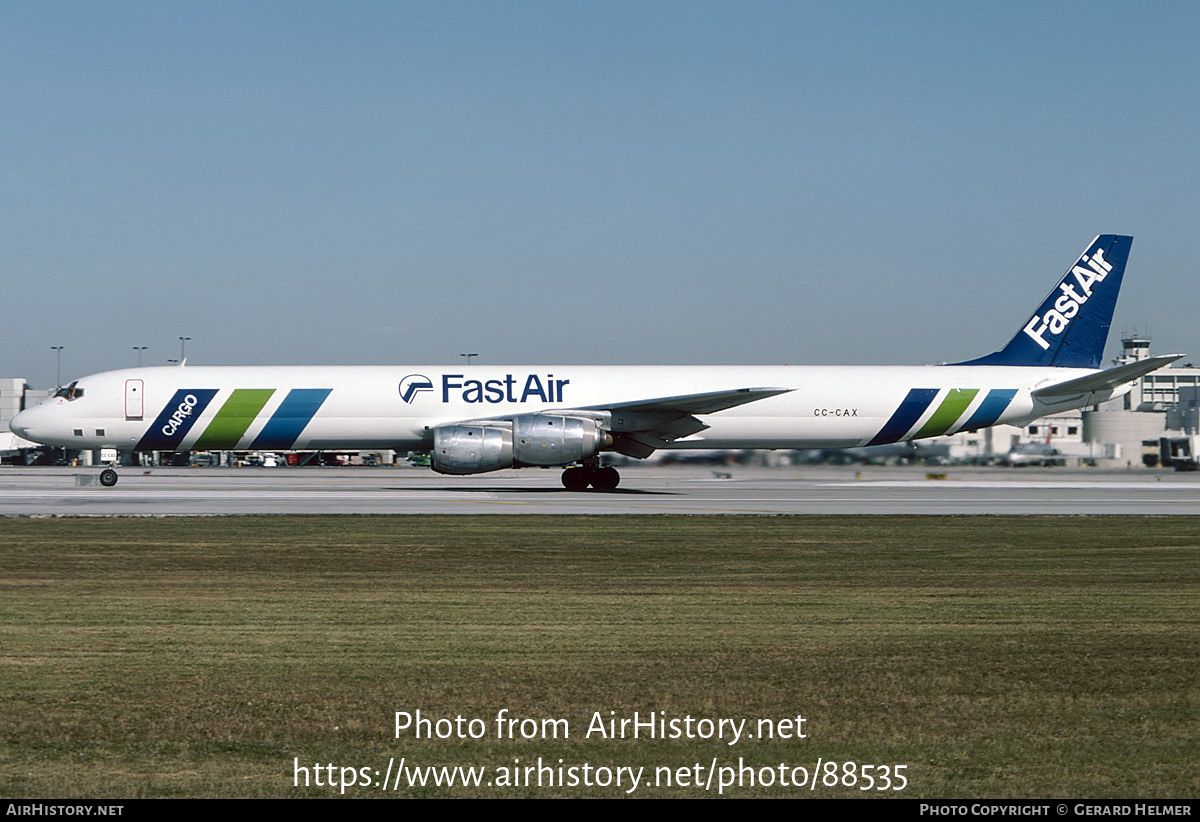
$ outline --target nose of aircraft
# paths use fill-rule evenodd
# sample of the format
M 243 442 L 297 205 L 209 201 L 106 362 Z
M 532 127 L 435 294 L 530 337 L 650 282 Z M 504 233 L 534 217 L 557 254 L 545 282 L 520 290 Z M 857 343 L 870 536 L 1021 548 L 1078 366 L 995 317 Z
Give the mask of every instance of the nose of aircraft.
M 38 421 L 40 416 L 39 409 L 35 407 L 20 412 L 11 419 L 9 425 L 10 430 L 21 438 L 32 441 L 38 441 L 36 431 Z
M 9 427 L 12 432 L 23 438 L 28 439 L 28 431 L 31 420 L 30 411 L 26 410 L 18 413 L 10 420 Z

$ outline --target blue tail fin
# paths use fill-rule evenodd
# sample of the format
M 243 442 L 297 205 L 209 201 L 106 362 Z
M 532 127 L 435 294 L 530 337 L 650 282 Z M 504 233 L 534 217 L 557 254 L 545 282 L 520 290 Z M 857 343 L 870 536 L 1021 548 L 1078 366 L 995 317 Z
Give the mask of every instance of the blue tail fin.
M 957 364 L 966 365 L 1054 366 L 1065 367 L 1096 368 L 1100 366 L 1124 271 L 1132 243 L 1132 236 L 1101 235 L 1096 237 L 1032 316 L 1004 348 L 987 356 Z

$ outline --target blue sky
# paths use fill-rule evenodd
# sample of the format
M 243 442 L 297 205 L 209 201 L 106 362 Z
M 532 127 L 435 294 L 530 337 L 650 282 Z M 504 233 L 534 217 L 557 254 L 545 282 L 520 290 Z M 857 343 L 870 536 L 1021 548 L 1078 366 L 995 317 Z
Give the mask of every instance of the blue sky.
M 62 345 L 63 378 L 136 364 L 140 344 L 149 365 L 177 357 L 182 334 L 192 364 L 454 363 L 469 351 L 488 363 L 923 363 L 980 356 L 1006 342 L 1095 233 L 1130 233 L 1136 238 L 1113 330 L 1149 331 L 1156 351 L 1200 354 L 1192 248 L 1200 216 L 1199 3 L 598 3 L 0 2 L 0 278 L 5 286 L 0 375 L 54 383 L 54 345 Z

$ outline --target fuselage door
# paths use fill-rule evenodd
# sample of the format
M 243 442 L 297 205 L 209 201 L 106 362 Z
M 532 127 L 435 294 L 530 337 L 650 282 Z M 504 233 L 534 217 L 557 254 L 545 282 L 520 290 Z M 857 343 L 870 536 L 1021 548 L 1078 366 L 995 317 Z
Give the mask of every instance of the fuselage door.
M 127 379 L 125 383 L 125 420 L 143 420 L 143 379 Z

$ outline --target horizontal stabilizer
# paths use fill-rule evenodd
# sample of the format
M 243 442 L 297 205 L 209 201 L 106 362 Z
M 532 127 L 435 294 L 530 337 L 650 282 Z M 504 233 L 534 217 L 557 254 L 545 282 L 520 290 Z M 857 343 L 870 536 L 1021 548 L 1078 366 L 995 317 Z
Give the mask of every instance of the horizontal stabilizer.
M 1150 357 L 1146 359 L 1117 366 L 1100 372 L 1037 389 L 1032 392 L 1033 397 L 1044 402 L 1051 402 L 1060 398 L 1067 398 L 1089 393 L 1109 390 L 1130 382 L 1181 358 L 1182 354 L 1174 354 Z

